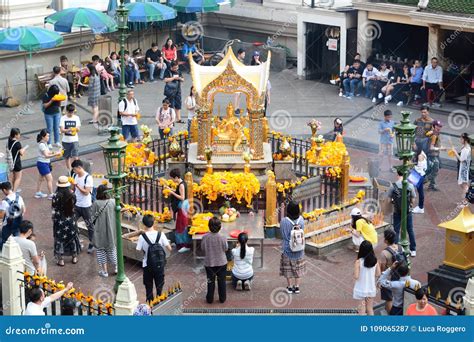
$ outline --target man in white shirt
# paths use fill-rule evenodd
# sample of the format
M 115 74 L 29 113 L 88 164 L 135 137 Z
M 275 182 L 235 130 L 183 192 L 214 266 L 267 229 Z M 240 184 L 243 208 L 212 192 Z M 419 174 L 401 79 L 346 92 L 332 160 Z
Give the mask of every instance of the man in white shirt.
M 50 296 L 46 297 L 43 290 L 39 287 L 35 287 L 30 290 L 29 295 L 30 300 L 24 313 L 25 316 L 44 316 L 45 314 L 44 309 L 48 306 L 53 302 L 59 299 L 66 293 L 73 288 L 73 283 L 69 282 L 66 287 L 62 290 L 52 294 Z
M 440 107 L 440 98 L 444 91 L 443 82 L 443 72 L 442 68 L 438 64 L 438 60 L 435 56 L 431 60 L 431 64 L 426 66 L 424 70 L 422 78 L 423 84 L 420 89 L 423 90 L 422 95 L 424 95 L 424 101 L 427 101 L 428 97 L 427 94 L 429 89 L 432 89 L 434 93 L 434 106 Z M 425 105 L 429 105 L 426 102 Z
M 75 175 L 73 187 L 75 192 L 76 198 L 75 211 L 76 219 L 83 218 L 84 221 L 88 230 L 88 234 L 89 244 L 87 253 L 91 254 L 94 248 L 92 244 L 94 229 L 91 206 L 92 208 L 92 201 L 93 177 L 85 171 L 81 160 L 76 160 L 72 162 L 72 168 Z
M 371 62 L 368 62 L 365 69 L 364 70 L 362 76 L 363 86 L 366 90 L 366 97 L 368 98 L 372 98 L 372 102 L 376 102 L 377 80 L 378 75 L 379 71 L 373 66 Z
M 6 197 L 1 203 L 0 210 L 0 218 L 3 224 L 0 243 L 0 250 L 2 249 L 3 245 L 8 239 L 10 235 L 17 236 L 19 235 L 19 226 L 26 211 L 26 207 L 22 198 L 19 194 L 13 192 L 11 183 L 9 181 L 0 183 L 0 189 Z
M 118 110 L 120 115 L 122 119 L 122 135 L 124 136 L 125 140 L 129 141 L 130 134 L 133 142 L 137 140 L 139 135 L 138 128 L 137 114 L 139 113 L 139 107 L 137 101 L 134 97 L 134 90 L 128 90 L 127 97 L 120 102 Z
M 61 67 L 57 66 L 56 66 L 54 67 L 53 68 L 54 78 L 50 81 L 48 83 L 48 87 L 52 85 L 57 85 L 61 94 L 67 97 L 70 92 L 70 89 L 69 84 L 66 78 L 61 75 Z M 61 102 L 60 107 L 62 112 L 67 104 L 67 98 L 66 100 Z
M 160 233 L 158 242 L 161 247 L 169 252 L 172 250 L 171 245 L 163 232 L 158 233 L 153 227 L 154 223 L 154 217 L 151 215 L 145 215 L 142 220 L 145 229 L 143 234 L 138 238 L 136 250 L 145 252 L 142 263 L 143 273 L 143 281 L 146 291 L 146 300 L 150 301 L 154 299 L 153 290 L 153 284 L 155 284 L 157 296 L 160 296 L 165 282 L 164 266 L 166 263 L 166 258 L 162 269 L 154 269 L 149 265 L 147 264 L 149 243 L 155 244 Z M 150 241 L 147 242 L 144 236 Z
M 33 223 L 25 219 L 20 225 L 20 235 L 15 237 L 15 241 L 19 244 L 21 250 L 25 261 L 25 270 L 32 274 L 39 273 L 37 274 L 42 274 L 43 270 L 41 268 L 41 257 L 37 251 L 36 245 L 33 241 L 29 239 L 30 236 L 33 232 Z M 44 252 L 41 252 L 41 255 L 44 255 Z
M 69 172 L 71 171 L 71 162 L 78 159 L 79 153 L 79 142 L 78 133 L 81 127 L 81 122 L 79 117 L 75 113 L 75 107 L 72 103 L 66 106 L 66 114 L 61 117 L 60 122 L 60 131 L 62 134 L 62 145 L 64 150 L 64 154 L 63 156 L 65 160 L 66 166 Z

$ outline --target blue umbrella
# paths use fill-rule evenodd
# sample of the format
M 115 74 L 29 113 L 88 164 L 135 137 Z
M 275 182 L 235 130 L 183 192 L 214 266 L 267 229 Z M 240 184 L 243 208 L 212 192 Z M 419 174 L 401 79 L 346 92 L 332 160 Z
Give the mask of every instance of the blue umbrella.
M 109 0 L 109 2 L 107 10 L 107 14 L 110 16 L 115 16 L 117 8 L 118 8 L 117 1 L 118 0 Z
M 169 6 L 173 7 L 179 12 L 189 13 L 218 11 L 221 5 L 229 4 L 233 7 L 235 0 L 169 0 Z
M 172 8 L 158 3 L 152 2 L 136 2 L 125 5 L 125 7 L 129 10 L 128 19 L 129 22 L 138 22 L 145 23 L 157 21 L 161 21 L 173 19 L 176 17 L 176 11 Z
M 29 52 L 31 57 L 31 53 L 38 50 L 52 48 L 57 46 L 63 43 L 63 37 L 57 33 L 40 27 L 25 27 L 7 28 L 0 31 L 0 50 L 20 51 Z M 25 71 L 26 93 L 26 101 L 28 101 L 28 81 L 26 52 L 24 55 Z M 22 114 L 33 114 L 28 107 Z

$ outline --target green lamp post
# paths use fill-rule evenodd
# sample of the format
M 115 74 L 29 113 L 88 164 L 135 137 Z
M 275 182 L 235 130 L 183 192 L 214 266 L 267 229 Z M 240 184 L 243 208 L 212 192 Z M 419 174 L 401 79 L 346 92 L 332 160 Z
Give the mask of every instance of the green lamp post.
M 413 147 L 414 143 L 416 126 L 410 123 L 409 118 L 412 112 L 405 111 L 401 112 L 402 118 L 401 123 L 394 127 L 396 133 L 397 157 L 404 163 L 397 168 L 403 173 L 402 190 L 401 226 L 401 231 L 400 244 L 408 257 L 410 253 L 409 248 L 409 243 L 407 237 L 408 200 L 407 195 L 408 182 L 407 180 L 408 174 L 412 166 L 410 162 L 414 156 Z
M 115 201 L 116 224 L 117 246 L 117 272 L 116 281 L 114 289 L 116 293 L 119 286 L 125 279 L 122 239 L 121 212 L 121 208 L 120 204 L 121 200 L 121 191 L 125 188 L 122 184 L 123 179 L 126 177 L 125 164 L 126 149 L 127 143 L 119 140 L 119 127 L 110 127 L 109 131 L 111 135 L 107 143 L 101 144 L 103 150 L 107 171 L 107 179 L 111 181 L 113 188 L 112 190 Z
M 125 82 L 125 61 L 124 57 L 125 47 L 125 43 L 128 36 L 128 9 L 124 5 L 124 0 L 121 0 L 118 8 L 116 12 L 117 27 L 120 35 L 120 58 L 121 70 L 119 92 L 119 102 L 126 98 L 127 89 Z M 121 117 L 117 111 L 117 123 L 120 128 L 122 126 L 122 122 Z

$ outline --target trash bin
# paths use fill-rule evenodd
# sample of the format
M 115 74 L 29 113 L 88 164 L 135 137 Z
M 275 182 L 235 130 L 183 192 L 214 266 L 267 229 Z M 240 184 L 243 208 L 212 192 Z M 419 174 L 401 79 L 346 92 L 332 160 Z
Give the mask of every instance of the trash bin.
M 103 95 L 105 96 L 100 96 L 99 101 L 99 110 L 98 123 L 97 127 L 99 135 L 103 135 L 108 134 L 108 128 L 113 124 L 114 120 L 114 116 L 112 113 L 112 97 L 109 95 Z
M 379 176 L 380 168 L 380 160 L 377 158 L 369 158 L 368 161 L 368 172 L 370 177 L 372 178 L 376 178 Z

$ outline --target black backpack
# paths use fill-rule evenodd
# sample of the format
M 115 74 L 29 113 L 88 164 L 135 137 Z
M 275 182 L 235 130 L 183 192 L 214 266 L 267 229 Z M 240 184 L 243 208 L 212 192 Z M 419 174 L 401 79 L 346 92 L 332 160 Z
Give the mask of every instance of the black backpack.
M 402 204 L 402 189 L 397 186 L 396 183 L 392 183 L 393 189 L 393 193 L 391 199 L 391 201 L 394 206 L 394 212 L 398 212 L 399 213 L 401 212 Z M 410 208 L 411 194 L 409 189 L 407 188 L 408 208 L 409 210 Z
M 124 102 L 124 111 L 123 109 L 124 113 L 127 109 L 128 105 L 128 101 L 125 99 L 121 100 Z M 132 99 L 135 106 L 137 105 L 137 102 L 135 98 Z
M 166 255 L 165 251 L 159 242 L 161 236 L 161 232 L 158 232 L 157 237 L 155 243 L 151 242 L 146 234 L 147 233 L 142 233 L 142 236 L 149 246 L 147 256 L 147 266 L 151 267 L 153 271 L 160 273 L 164 273 L 164 269 L 166 264 Z
M 396 252 L 392 249 L 388 247 L 384 249 L 389 252 L 391 254 L 392 258 L 392 263 L 398 262 L 399 264 L 406 263 L 408 262 L 407 257 L 404 252 L 401 246 L 399 244 L 398 247 L 398 251 Z M 400 275 L 398 273 L 397 269 L 391 271 L 391 280 L 393 281 L 398 280 L 400 279 Z
M 15 194 L 15 198 L 13 201 L 8 198 L 5 199 L 9 206 L 8 210 L 5 215 L 6 221 L 9 223 L 13 222 L 13 220 L 21 216 L 22 214 L 22 209 L 19 203 L 19 194 L 17 193 Z

